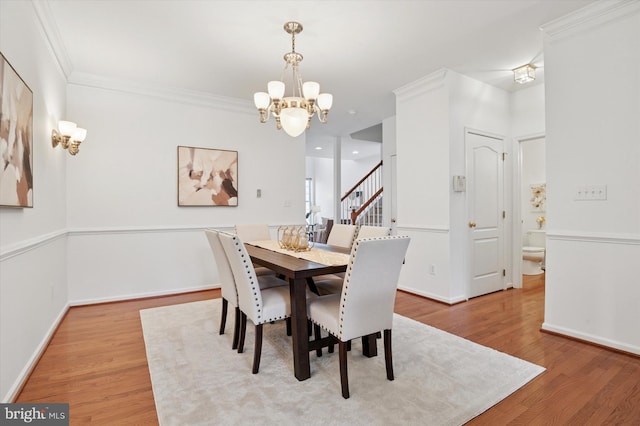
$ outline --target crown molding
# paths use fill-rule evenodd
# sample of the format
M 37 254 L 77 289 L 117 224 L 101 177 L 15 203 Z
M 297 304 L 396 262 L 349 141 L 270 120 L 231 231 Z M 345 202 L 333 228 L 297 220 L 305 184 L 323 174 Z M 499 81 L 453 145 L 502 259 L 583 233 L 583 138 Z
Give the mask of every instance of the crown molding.
M 449 71 L 448 69 L 442 68 L 428 75 L 406 85 L 394 90 L 393 92 L 398 100 L 406 100 L 434 90 L 439 88 L 444 87 L 446 77 Z
M 73 65 L 68 55 L 49 5 L 48 0 L 32 0 L 31 2 L 34 8 L 37 17 L 47 41 L 62 72 L 67 79 L 68 79 L 73 70 Z
M 255 114 L 255 108 L 252 103 L 248 100 L 215 95 L 205 92 L 145 85 L 134 82 L 114 79 L 92 74 L 77 72 L 73 72 L 68 79 L 68 84 L 122 92 L 161 99 L 163 100 L 219 109 L 235 112 L 251 114 Z
M 541 26 L 540 29 L 553 40 L 562 39 L 621 17 L 630 15 L 636 12 L 640 11 L 640 2 L 636 0 L 601 0 L 593 3 L 576 11 Z

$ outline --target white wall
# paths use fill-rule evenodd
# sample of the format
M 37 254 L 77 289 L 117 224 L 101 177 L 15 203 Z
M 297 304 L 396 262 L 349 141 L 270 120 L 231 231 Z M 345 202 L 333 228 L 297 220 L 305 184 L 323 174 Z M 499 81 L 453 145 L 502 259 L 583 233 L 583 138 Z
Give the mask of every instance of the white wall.
M 455 301 L 465 300 L 470 292 L 471 263 L 469 257 L 470 240 L 468 222 L 467 192 L 454 192 L 452 188 L 452 176 L 457 175 L 466 175 L 465 128 L 498 137 L 508 138 L 510 111 L 510 97 L 508 92 L 459 74 L 450 71 L 447 75 L 447 83 L 450 89 L 450 113 L 449 122 L 451 139 L 450 144 L 450 168 L 447 187 L 450 199 L 450 251 L 451 265 L 450 300 Z M 507 210 L 507 219 L 503 222 L 505 249 L 505 253 L 511 253 L 510 232 L 512 213 Z M 508 194 L 512 191 L 509 180 L 504 181 L 504 193 Z M 504 176 L 510 175 L 510 162 L 504 161 Z M 507 261 L 504 266 L 509 277 L 513 266 Z M 508 147 L 506 142 L 502 148 L 506 151 Z
M 65 309 L 67 301 L 67 262 L 65 234 L 66 222 L 66 189 L 65 172 L 67 157 L 65 153 L 52 149 L 50 135 L 55 122 L 65 118 L 65 79 L 43 37 L 31 2 L 13 2 L 1 1 L 0 6 L 0 50 L 33 92 L 34 106 L 33 132 L 34 186 L 33 208 L 23 209 L 0 208 L 0 397 L 6 402 L 18 388 L 19 381 L 44 345 L 46 337 Z
M 68 90 L 68 114 L 90 130 L 79 155 L 68 166 L 68 215 L 70 228 L 69 255 L 75 262 L 69 273 L 70 300 L 84 302 L 201 288 L 217 283 L 209 249 L 201 229 L 205 227 L 229 227 L 242 222 L 263 222 L 275 226 L 285 223 L 302 223 L 304 219 L 304 138 L 292 139 L 272 126 L 260 124 L 252 108 L 227 107 L 224 103 L 205 105 L 71 83 Z M 222 149 L 238 151 L 238 207 L 177 207 L 177 145 Z M 262 197 L 257 199 L 257 189 L 261 189 Z
M 640 119 L 640 2 L 599 3 L 580 12 L 544 26 L 545 48 L 548 206 L 546 295 L 544 329 L 640 354 L 640 281 L 636 264 L 640 256 Z M 578 186 L 587 184 L 607 184 L 607 197 L 606 201 L 575 201 L 574 195 Z
M 545 84 L 536 83 L 538 84 L 528 83 L 533 85 L 518 90 L 510 94 L 510 123 L 511 129 L 510 133 L 517 139 L 521 139 L 540 134 L 545 128 Z
M 202 229 L 206 227 L 230 227 L 239 222 L 265 222 L 275 227 L 283 223 L 304 222 L 304 137 L 293 139 L 269 125 L 261 125 L 250 101 L 222 99 L 198 93 L 177 93 L 71 73 L 67 84 L 31 2 L 0 2 L 0 48 L 34 92 L 34 209 L 0 209 L 0 328 L 0 393 L 5 401 L 10 401 L 69 305 L 210 288 L 219 281 Z M 177 145 L 238 150 L 239 160 L 239 207 L 177 207 Z M 89 130 L 77 156 L 71 157 L 64 149 L 51 147 L 50 132 L 60 118 L 75 121 Z M 256 189 L 262 189 L 262 198 L 256 198 Z
M 468 292 L 467 284 L 469 280 L 467 215 L 465 193 L 453 193 L 451 182 L 453 175 L 466 175 L 464 128 L 505 135 L 509 126 L 509 97 L 507 92 L 447 70 L 441 70 L 395 91 L 396 95 L 397 157 L 398 232 L 413 237 L 399 286 L 403 289 L 448 303 L 454 303 L 466 299 Z

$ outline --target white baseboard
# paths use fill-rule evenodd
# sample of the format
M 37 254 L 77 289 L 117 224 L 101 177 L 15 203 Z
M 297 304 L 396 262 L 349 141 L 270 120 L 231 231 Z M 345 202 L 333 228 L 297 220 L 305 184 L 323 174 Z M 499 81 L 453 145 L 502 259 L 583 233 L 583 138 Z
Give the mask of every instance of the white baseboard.
M 452 298 L 444 298 L 438 295 L 433 294 L 428 292 L 424 292 L 416 289 L 403 286 L 398 286 L 398 289 L 406 292 L 414 294 L 447 304 L 452 305 L 457 303 L 466 301 L 468 299 L 463 296 L 459 296 Z
M 192 287 L 159 291 L 155 291 L 116 296 L 112 296 L 100 298 L 82 299 L 76 300 L 69 302 L 69 306 L 80 306 L 104 303 L 116 302 L 139 299 L 164 296 L 187 293 L 207 290 L 219 288 L 221 287 L 219 283 L 205 286 Z
M 36 349 L 23 368 L 18 377 L 3 398 L 2 403 L 8 403 L 13 402 L 24 384 L 37 364 L 40 358 L 48 346 L 50 341 L 71 306 L 67 303 L 59 313 Z
M 31 374 L 38 361 L 46 349 L 53 335 L 59 326 L 69 309 L 74 306 L 89 305 L 94 304 L 123 301 L 144 298 L 155 297 L 201 291 L 220 288 L 220 283 L 206 286 L 185 288 L 134 294 L 120 296 L 91 299 L 77 300 L 67 303 L 58 315 L 50 327 L 35 351 L 30 358 L 16 380 L 7 393 L 3 398 L 2 403 L 8 403 L 13 402 L 18 395 L 18 393 Z
M 630 353 L 640 355 L 640 347 L 627 344 L 604 338 L 594 335 L 559 326 L 543 322 L 541 329 L 553 333 L 570 337 L 583 341 L 588 342 Z

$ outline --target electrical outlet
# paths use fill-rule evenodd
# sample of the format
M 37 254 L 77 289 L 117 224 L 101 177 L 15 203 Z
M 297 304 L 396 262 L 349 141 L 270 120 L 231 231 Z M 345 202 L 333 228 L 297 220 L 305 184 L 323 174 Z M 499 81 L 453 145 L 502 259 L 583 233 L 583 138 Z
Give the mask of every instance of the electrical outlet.
M 432 275 L 436 275 L 435 269 L 435 265 L 434 264 L 430 264 L 428 268 L 429 274 Z

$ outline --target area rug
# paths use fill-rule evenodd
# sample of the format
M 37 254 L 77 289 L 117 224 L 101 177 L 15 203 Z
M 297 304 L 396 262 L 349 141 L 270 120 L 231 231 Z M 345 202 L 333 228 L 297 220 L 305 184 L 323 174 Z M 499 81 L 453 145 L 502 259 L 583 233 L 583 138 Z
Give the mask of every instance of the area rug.
M 393 329 L 393 356 L 395 381 L 386 380 L 382 341 L 378 343 L 379 357 L 363 358 L 359 341 L 354 341 L 348 360 L 348 369 L 351 398 L 344 400 L 341 395 L 338 354 L 325 351 L 321 358 L 311 352 L 311 378 L 301 382 L 294 378 L 290 337 L 286 336 L 283 322 L 265 325 L 260 370 L 256 375 L 251 374 L 254 335 L 252 323 L 248 326 L 244 353 L 240 354 L 231 349 L 233 315 L 230 311 L 225 335 L 218 335 L 221 299 L 214 299 L 140 311 L 149 366 L 158 418 L 161 425 L 220 425 L 249 424 L 272 425 L 337 425 L 341 424 L 358 425 L 461 425 L 493 406 L 543 372 L 544 368 L 395 314 Z

